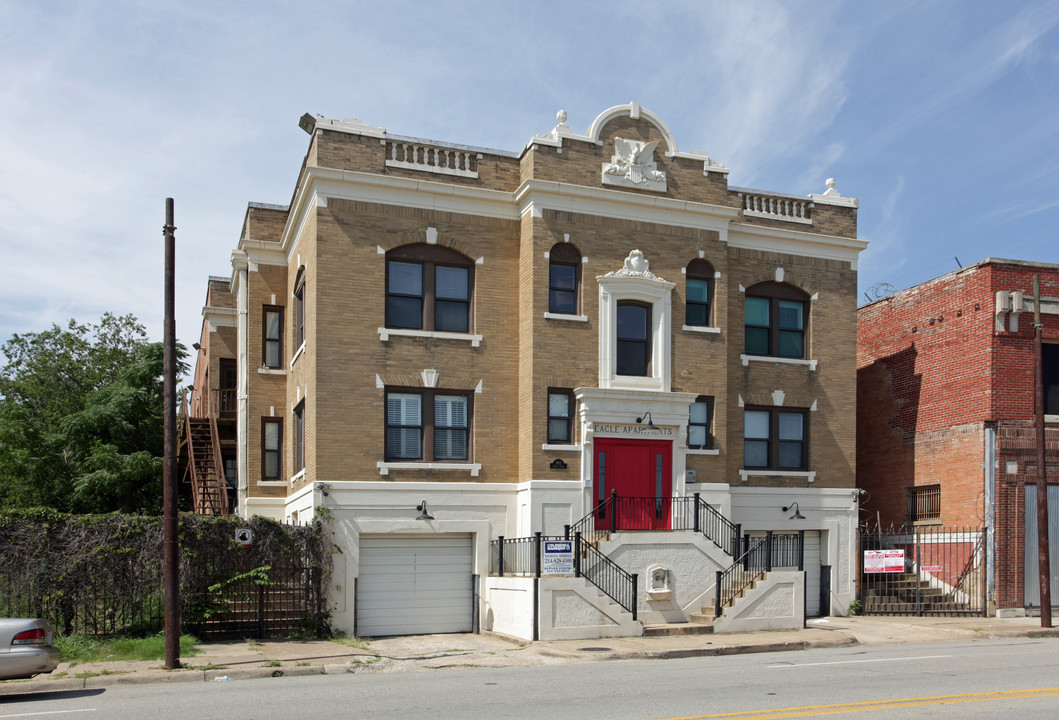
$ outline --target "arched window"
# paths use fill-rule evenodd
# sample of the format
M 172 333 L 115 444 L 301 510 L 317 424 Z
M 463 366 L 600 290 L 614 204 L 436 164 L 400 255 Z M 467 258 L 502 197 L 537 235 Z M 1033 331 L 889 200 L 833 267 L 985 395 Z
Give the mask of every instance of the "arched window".
M 651 347 L 651 307 L 645 303 L 629 301 L 619 301 L 617 305 L 617 331 L 616 374 L 628 376 L 648 376 L 650 371 Z
M 689 326 L 711 326 L 714 283 L 714 270 L 710 263 L 702 259 L 695 259 L 686 268 L 685 300 L 686 308 L 685 324 Z
M 470 259 L 456 251 L 435 245 L 415 244 L 396 248 L 386 254 L 387 278 L 386 327 L 466 333 L 470 330 L 474 264 Z
M 579 291 L 581 275 L 581 253 L 570 243 L 559 243 L 552 247 L 549 253 L 549 313 L 578 315 L 579 301 Z
M 745 300 L 745 352 L 749 355 L 769 356 L 800 359 L 805 357 L 805 336 L 808 320 L 809 297 L 804 292 L 790 285 L 773 282 L 764 282 L 747 289 Z

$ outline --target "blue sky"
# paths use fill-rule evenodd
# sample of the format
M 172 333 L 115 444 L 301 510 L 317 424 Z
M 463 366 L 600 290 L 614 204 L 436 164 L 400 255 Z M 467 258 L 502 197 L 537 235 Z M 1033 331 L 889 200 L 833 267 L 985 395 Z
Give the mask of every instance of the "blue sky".
M 154 338 L 161 339 L 164 197 L 175 197 L 177 233 L 177 334 L 186 345 L 198 339 L 207 275 L 227 275 L 247 201 L 287 204 L 309 139 L 296 125 L 302 113 L 356 118 L 400 134 L 517 151 L 533 136 L 553 128 L 557 109 L 566 108 L 572 129 L 581 134 L 605 108 L 636 100 L 666 121 L 682 150 L 702 150 L 729 167 L 732 185 L 799 194 L 821 192 L 832 175 L 841 193 L 859 198 L 859 235 L 871 243 L 860 259 L 861 300 L 878 282 L 904 288 L 992 255 L 1059 264 L 1059 1 L 1014 3 L 962 1 L 864 3 L 835 1 L 547 2 L 269 2 L 0 0 L 0 246 L 3 255 L 0 340 L 74 317 L 89 322 L 106 310 L 138 315 Z

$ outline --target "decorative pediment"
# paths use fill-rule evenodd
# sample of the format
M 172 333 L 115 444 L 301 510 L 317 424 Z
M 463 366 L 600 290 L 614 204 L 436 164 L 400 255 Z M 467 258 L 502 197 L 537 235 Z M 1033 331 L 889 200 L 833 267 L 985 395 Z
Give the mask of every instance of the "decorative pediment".
M 654 152 L 660 141 L 643 142 L 614 137 L 615 151 L 610 163 L 602 163 L 602 184 L 629 187 L 664 192 L 667 188 L 666 173 L 658 170 L 654 158 Z
M 602 277 L 609 278 L 617 278 L 624 277 L 641 278 L 653 280 L 662 280 L 649 271 L 649 262 L 644 256 L 643 252 L 639 249 L 635 249 L 627 256 L 621 269 L 606 274 Z

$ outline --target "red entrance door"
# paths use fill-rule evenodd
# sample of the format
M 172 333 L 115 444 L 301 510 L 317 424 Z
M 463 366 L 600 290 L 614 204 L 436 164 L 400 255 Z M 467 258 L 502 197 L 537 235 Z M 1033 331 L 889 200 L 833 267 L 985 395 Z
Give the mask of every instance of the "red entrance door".
M 596 529 L 608 529 L 612 527 L 619 530 L 646 530 L 669 529 L 671 525 L 670 514 L 672 490 L 671 463 L 672 441 L 630 440 L 615 438 L 595 438 L 594 443 L 594 485 L 596 493 L 595 504 L 598 505 L 612 496 L 612 491 L 617 491 L 618 498 L 617 507 L 597 512 Z

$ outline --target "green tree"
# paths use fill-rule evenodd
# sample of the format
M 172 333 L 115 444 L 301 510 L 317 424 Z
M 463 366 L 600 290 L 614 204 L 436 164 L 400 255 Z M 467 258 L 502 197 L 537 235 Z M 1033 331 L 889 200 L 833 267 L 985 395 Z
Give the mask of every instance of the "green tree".
M 64 329 L 56 325 L 45 331 L 12 336 L 1 348 L 8 361 L 0 374 L 0 508 L 42 506 L 69 512 L 106 512 L 114 510 L 156 513 L 160 511 L 163 443 L 162 344 L 149 342 L 143 327 L 132 315 L 118 316 L 106 313 L 97 324 L 81 324 L 71 320 Z

